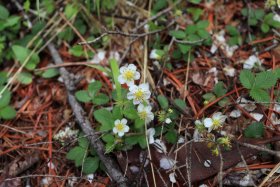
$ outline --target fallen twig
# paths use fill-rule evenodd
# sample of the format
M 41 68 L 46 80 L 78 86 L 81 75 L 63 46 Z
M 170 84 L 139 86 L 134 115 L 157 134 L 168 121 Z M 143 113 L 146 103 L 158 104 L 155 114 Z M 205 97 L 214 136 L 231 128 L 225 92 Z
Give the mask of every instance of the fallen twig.
M 88 138 L 92 147 L 95 149 L 100 159 L 103 163 L 110 177 L 116 182 L 118 186 L 122 186 L 123 187 L 127 186 L 127 179 L 124 177 L 117 164 L 114 160 L 107 155 L 105 155 L 105 151 L 104 144 L 100 141 L 98 136 L 97 136 L 95 131 L 91 126 L 90 122 L 87 117 L 84 116 L 85 112 L 81 106 L 79 102 L 77 102 L 73 93 L 75 87 L 72 80 L 71 80 L 69 72 L 64 68 L 60 68 L 60 73 L 63 79 L 65 86 L 67 90 L 68 100 L 71 107 L 78 123 L 80 127 L 85 134 Z M 48 48 L 53 59 L 56 65 L 64 63 L 63 62 L 58 52 L 52 43 L 48 44 Z

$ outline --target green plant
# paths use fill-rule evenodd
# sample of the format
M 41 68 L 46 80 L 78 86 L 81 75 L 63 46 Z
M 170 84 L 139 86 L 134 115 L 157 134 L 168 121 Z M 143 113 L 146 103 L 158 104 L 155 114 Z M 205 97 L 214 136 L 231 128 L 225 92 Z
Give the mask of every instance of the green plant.
M 251 124 L 244 130 L 244 134 L 246 138 L 259 138 L 263 136 L 264 134 L 264 127 L 263 123 L 259 122 L 255 122 Z
M 0 119 L 9 120 L 9 119 L 13 119 L 16 115 L 16 113 L 15 109 L 11 106 L 9 104 L 11 100 L 11 93 L 10 91 L 6 89 L 0 96 Z M 7 74 L 4 72 L 0 72 L 0 91 L 4 88 L 3 84 L 5 84 L 7 80 Z
M 251 97 L 255 100 L 259 102 L 263 102 L 267 103 L 270 102 L 270 95 L 269 95 L 267 90 L 273 88 L 280 77 L 280 72 L 279 68 L 273 71 L 265 71 L 255 74 L 250 71 L 251 70 L 241 70 L 239 78 L 241 83 L 245 88 L 249 89 L 249 93 Z
M 230 46 L 237 45 L 242 45 L 242 36 L 241 36 L 239 31 L 234 27 L 230 25 L 227 25 L 226 28 L 226 30 L 230 36 L 229 41 L 228 39 L 228 43 Z
M 94 149 L 90 146 L 89 147 L 89 142 L 87 138 L 81 133 L 80 132 L 78 139 L 78 145 L 74 147 L 67 153 L 66 158 L 75 162 L 75 166 L 78 167 L 82 167 L 82 172 L 85 174 L 90 174 L 96 172 L 96 171 L 100 166 L 101 163 Z
M 221 97 L 225 95 L 227 91 L 224 87 L 223 82 L 218 82 L 214 87 L 213 92 L 211 92 L 207 93 L 202 96 L 204 99 L 204 104 L 207 105 L 208 103 L 213 101 L 220 97 Z M 219 106 L 223 107 L 230 103 L 229 98 L 227 97 L 225 97 L 219 101 L 218 104 Z
M 272 28 L 276 28 L 276 29 L 280 28 L 280 24 L 279 22 L 274 20 L 273 18 L 274 14 L 272 13 L 265 14 L 264 10 L 262 9 L 244 8 L 241 10 L 241 14 L 246 17 L 248 18 L 248 22 L 249 26 L 253 26 L 257 27 L 260 23 L 261 25 L 261 30 L 263 33 L 267 33 Z
M 173 52 L 173 57 L 177 58 L 181 58 L 183 56 L 185 57 L 184 60 L 188 61 L 188 55 L 186 55 L 190 50 L 198 46 L 205 45 L 210 45 L 212 40 L 211 39 L 210 35 L 207 30 L 206 30 L 209 24 L 210 23 L 206 20 L 200 20 L 195 23 L 196 24 L 188 25 L 185 30 L 173 30 L 169 32 L 169 35 L 173 36 L 175 39 L 176 37 L 178 49 Z

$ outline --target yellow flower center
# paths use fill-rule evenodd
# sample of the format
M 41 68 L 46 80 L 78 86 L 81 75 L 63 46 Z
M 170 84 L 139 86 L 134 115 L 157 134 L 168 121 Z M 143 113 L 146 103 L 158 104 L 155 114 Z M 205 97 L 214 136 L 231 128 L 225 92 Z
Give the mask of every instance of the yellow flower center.
M 147 112 L 146 111 L 142 111 L 138 113 L 138 114 L 140 118 L 140 119 L 145 120 L 147 116 Z
M 117 131 L 122 132 L 120 131 L 124 131 L 124 125 L 121 123 L 116 124 L 115 126 L 117 130 Z
M 220 120 L 216 119 L 215 120 L 214 118 L 213 123 L 214 128 L 216 128 L 220 126 Z
M 136 100 L 143 100 L 143 98 L 144 92 L 140 89 L 136 91 L 134 95 Z
M 126 70 L 123 75 L 124 78 L 129 81 L 133 80 L 134 76 L 134 72 L 130 70 Z

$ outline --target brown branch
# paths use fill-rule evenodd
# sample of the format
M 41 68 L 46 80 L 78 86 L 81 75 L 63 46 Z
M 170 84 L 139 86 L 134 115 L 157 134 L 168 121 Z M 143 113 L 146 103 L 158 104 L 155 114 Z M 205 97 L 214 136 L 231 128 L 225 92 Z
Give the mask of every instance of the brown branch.
M 87 117 L 85 117 L 85 112 L 80 103 L 76 100 L 74 95 L 73 92 L 75 88 L 74 84 L 70 77 L 70 73 L 64 68 L 60 68 L 59 70 L 64 82 L 66 89 L 67 89 L 68 101 L 72 109 L 78 123 L 80 127 L 85 134 L 88 138 L 92 147 L 95 149 L 100 159 L 104 165 L 110 177 L 116 182 L 118 186 L 125 187 L 127 186 L 127 180 L 123 175 L 119 167 L 115 161 L 107 155 L 105 155 L 105 148 L 103 143 L 96 134 L 96 133 Z M 48 44 L 48 48 L 52 57 L 56 65 L 62 64 L 63 62 L 58 52 L 52 43 Z

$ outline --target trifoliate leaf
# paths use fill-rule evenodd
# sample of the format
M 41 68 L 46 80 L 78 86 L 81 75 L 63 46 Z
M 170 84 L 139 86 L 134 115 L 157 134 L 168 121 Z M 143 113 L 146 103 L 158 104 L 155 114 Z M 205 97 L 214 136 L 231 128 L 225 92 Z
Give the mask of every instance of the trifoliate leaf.
M 101 105 L 105 104 L 109 102 L 109 97 L 106 95 L 102 93 L 99 93 L 99 94 L 95 96 L 92 100 L 93 103 L 97 105 Z
M 277 79 L 274 73 L 270 71 L 263 71 L 265 72 L 261 72 L 256 75 L 255 83 L 255 87 L 259 88 L 268 89 L 272 87 L 276 84 Z
M 94 97 L 97 92 L 99 92 L 102 86 L 102 83 L 99 81 L 93 81 L 95 82 L 91 82 L 88 87 L 88 91 L 90 96 L 93 97 Z
M 263 123 L 259 122 L 254 122 L 256 123 L 253 123 L 250 125 L 244 130 L 244 134 L 246 138 L 259 138 L 263 136 L 264 132 L 264 127 Z
M 86 155 L 85 154 L 87 153 L 86 149 L 83 148 L 79 146 L 77 146 L 75 147 L 68 152 L 66 156 L 67 159 L 75 161 L 75 165 L 76 167 L 81 166 Z
M 76 97 L 78 101 L 86 103 L 87 102 L 91 101 L 91 98 L 86 90 L 82 90 L 75 92 L 75 97 Z
M 219 97 L 220 97 L 226 94 L 227 91 L 224 87 L 223 83 L 222 82 L 218 82 L 217 85 L 216 83 L 213 90 L 216 96 Z
M 254 85 L 255 81 L 255 77 L 251 71 L 249 70 L 242 70 L 239 77 L 240 79 L 240 81 L 244 87 L 248 89 L 252 89 Z
M 108 110 L 104 109 L 100 109 L 95 111 L 94 110 L 94 114 L 93 112 L 94 117 L 101 125 L 101 126 L 100 130 L 105 131 L 114 129 L 113 128 L 114 123 L 112 115 Z
M 83 173 L 88 174 L 90 174 L 95 173 L 99 166 L 100 159 L 97 157 L 87 157 L 84 162 L 83 165 Z
M 264 90 L 259 88 L 252 88 L 254 89 L 250 90 L 250 96 L 255 100 L 261 102 L 268 102 L 270 101 L 270 97 L 268 93 L 266 93 L 268 92 Z

